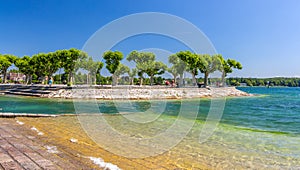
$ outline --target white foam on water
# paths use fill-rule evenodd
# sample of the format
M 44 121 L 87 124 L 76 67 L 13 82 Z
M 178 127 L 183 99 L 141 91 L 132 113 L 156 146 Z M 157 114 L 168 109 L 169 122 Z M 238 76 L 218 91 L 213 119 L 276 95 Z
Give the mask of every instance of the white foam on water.
M 16 123 L 20 124 L 18 125 L 23 125 L 25 123 L 17 120 Z
M 46 148 L 48 153 L 59 153 L 59 151 L 58 151 L 56 146 L 52 146 L 46 145 L 45 148 Z
M 109 163 L 103 162 L 105 161 L 101 158 L 90 157 L 89 156 L 90 160 L 92 160 L 94 164 L 99 165 L 100 168 L 104 168 L 104 170 L 121 170 L 118 166 L 111 163 Z
M 34 127 L 32 127 L 31 130 L 38 132 L 38 129 Z
M 39 133 L 37 134 L 41 136 L 45 134 L 42 132 L 38 132 Z
M 30 129 L 38 133 L 38 135 L 41 135 L 39 136 L 44 135 L 44 133 L 39 131 L 37 128 L 33 127 Z
M 78 141 L 78 139 L 72 138 L 69 140 L 73 143 L 77 143 Z

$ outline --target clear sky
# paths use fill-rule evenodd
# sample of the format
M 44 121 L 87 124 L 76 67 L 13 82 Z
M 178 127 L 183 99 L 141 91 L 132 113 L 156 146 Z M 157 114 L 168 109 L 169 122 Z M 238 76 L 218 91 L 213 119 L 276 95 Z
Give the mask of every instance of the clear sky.
M 107 23 L 124 16 L 135 13 L 146 12 L 159 12 L 172 14 L 185 19 L 197 26 L 208 37 L 215 47 L 218 53 L 220 53 L 226 58 L 233 58 L 243 63 L 244 69 L 240 71 L 236 71 L 230 76 L 257 77 L 264 77 L 285 76 L 289 77 L 300 76 L 300 0 L 294 0 L 212 0 L 208 1 L 194 0 L 183 1 L 175 0 L 93 0 L 82 1 L 74 0 L 0 0 L 0 54 L 10 53 L 19 56 L 37 54 L 35 53 L 54 51 L 58 49 L 67 49 L 73 47 L 81 49 L 90 36 Z M 167 46 L 172 47 L 166 50 L 174 52 L 182 50 L 181 46 L 173 43 L 167 43 L 163 40 L 159 41 L 153 36 L 146 37 L 142 38 L 136 37 L 128 41 L 127 45 L 119 44 L 120 50 L 126 55 L 130 50 L 135 49 L 139 50 L 147 48 L 163 48 Z

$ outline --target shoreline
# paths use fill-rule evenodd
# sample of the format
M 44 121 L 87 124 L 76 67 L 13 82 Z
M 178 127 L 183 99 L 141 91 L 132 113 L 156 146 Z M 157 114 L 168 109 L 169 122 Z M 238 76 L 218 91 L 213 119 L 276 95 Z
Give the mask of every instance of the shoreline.
M 76 89 L 78 88 L 68 89 L 63 89 L 53 92 L 48 95 L 48 98 L 53 98 L 76 99 L 86 99 L 109 100 L 140 100 L 157 99 L 155 100 L 164 99 L 170 100 L 175 99 L 182 99 L 205 98 L 210 98 L 231 97 L 235 97 L 254 96 L 253 95 L 243 91 L 239 90 L 234 87 L 222 87 L 216 88 L 212 87 L 208 88 L 152 88 L 111 88 L 99 89 L 91 87 L 92 88 L 84 88 Z
M 0 88 L 2 95 L 27 96 L 31 97 L 46 98 L 80 99 L 115 100 L 133 100 L 164 99 L 170 100 L 175 99 L 182 99 L 205 98 L 232 97 L 249 96 L 254 96 L 246 92 L 240 90 L 235 87 L 209 87 L 205 88 L 189 87 L 180 88 L 161 86 L 132 86 L 122 85 L 113 87 L 111 86 L 86 86 L 88 85 L 68 87 L 60 85 L 49 86 L 41 85 L 8 85 L 0 85 Z

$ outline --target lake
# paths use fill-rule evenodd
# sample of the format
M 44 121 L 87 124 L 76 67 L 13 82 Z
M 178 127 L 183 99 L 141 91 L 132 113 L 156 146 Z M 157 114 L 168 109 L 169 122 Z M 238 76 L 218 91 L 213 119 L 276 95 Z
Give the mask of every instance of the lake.
M 208 139 L 203 142 L 199 142 L 199 137 L 205 124 L 211 105 L 211 99 L 170 100 L 136 101 L 97 101 L 98 112 L 115 116 L 111 116 L 106 119 L 115 130 L 127 135 L 143 137 L 151 137 L 163 132 L 172 126 L 178 116 L 190 123 L 192 127 L 189 132 L 181 142 L 171 150 L 175 158 L 187 157 L 189 161 L 196 163 L 204 159 L 214 167 L 219 163 L 225 166 L 234 167 L 267 169 L 271 168 L 286 169 L 300 169 L 300 88 L 294 88 L 274 87 L 270 88 L 260 87 L 241 87 L 237 89 L 257 95 L 253 97 L 247 97 L 227 98 L 221 120 L 217 122 L 216 127 Z M 79 112 L 74 109 L 73 100 L 32 98 L 15 96 L 0 96 L 0 103 L 1 112 L 26 113 L 57 114 L 74 114 Z M 82 108 L 80 112 L 89 113 L 95 113 L 95 110 L 89 107 L 91 101 L 75 101 L 77 106 Z M 117 115 L 116 113 L 125 113 L 127 117 L 123 115 Z M 199 113 L 194 113 L 196 109 Z M 140 115 L 136 116 L 131 117 L 131 115 Z

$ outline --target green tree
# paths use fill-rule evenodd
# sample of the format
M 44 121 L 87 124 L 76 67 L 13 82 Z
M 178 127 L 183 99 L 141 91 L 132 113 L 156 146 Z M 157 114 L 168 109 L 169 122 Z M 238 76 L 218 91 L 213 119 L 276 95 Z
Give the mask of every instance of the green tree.
M 89 79 L 91 83 L 95 85 L 96 83 L 96 78 L 97 74 L 100 74 L 100 70 L 102 69 L 103 65 L 103 63 L 98 61 L 99 62 L 93 61 L 92 57 L 89 57 L 85 60 L 83 60 L 80 67 L 81 67 L 88 71 L 89 72 L 87 76 L 88 77 L 87 80 L 87 84 L 89 84 L 88 81 Z
M 33 55 L 30 61 L 29 62 L 30 65 L 33 66 L 33 71 L 34 73 L 42 83 L 43 84 L 44 84 L 45 78 L 45 77 L 48 73 L 47 70 L 47 66 L 46 62 L 49 62 L 47 61 L 48 57 L 47 59 L 47 54 L 43 53 L 38 53 L 40 54 Z
M 167 67 L 164 63 L 157 61 L 149 61 L 148 63 L 147 61 L 145 72 L 150 78 L 150 84 L 152 87 L 153 83 L 153 79 L 155 75 L 160 75 L 164 73 L 167 68 Z
M 116 83 L 117 79 L 117 75 L 116 77 L 115 72 L 118 68 L 121 63 L 120 61 L 123 59 L 123 54 L 121 52 L 117 51 L 113 52 L 114 51 L 108 51 L 103 54 L 103 58 L 107 61 L 105 61 L 107 70 L 112 74 L 112 78 L 113 80 L 112 85 L 115 86 L 117 82 Z
M 97 63 L 98 68 L 97 66 L 96 77 L 96 82 L 97 80 L 97 75 L 99 78 L 99 82 L 100 84 L 101 74 L 101 69 L 103 68 L 104 64 L 101 62 L 97 62 L 98 64 Z
M 182 60 L 185 64 L 186 62 L 187 68 L 187 69 L 192 75 L 192 80 L 194 87 L 196 84 L 196 76 L 198 73 L 199 63 L 201 64 L 203 62 L 199 62 L 199 59 L 200 59 L 197 54 L 192 53 L 189 51 L 181 51 L 175 54 L 180 58 L 178 59 Z
M 88 57 L 86 53 L 80 50 L 73 48 L 72 48 L 68 50 L 60 50 L 56 51 L 57 54 L 61 60 L 61 67 L 64 68 L 65 73 L 68 75 L 68 80 L 67 78 L 68 85 L 72 85 L 73 83 L 74 76 L 75 72 L 79 69 L 80 65 L 81 62 Z
M 114 75 L 116 79 L 116 86 L 118 84 L 118 80 L 120 76 L 126 73 L 129 73 L 130 72 L 130 68 L 128 66 L 121 64 L 120 63 L 117 69 L 114 74 Z
M 140 78 L 140 86 L 142 86 L 144 77 L 143 76 L 144 72 L 145 74 L 148 67 L 148 65 L 155 61 L 155 55 L 153 53 L 149 52 L 139 52 L 135 50 L 134 50 L 127 56 L 127 60 L 130 61 L 132 61 L 136 63 L 136 67 L 138 74 L 138 75 Z
M 16 56 L 8 54 L 4 54 L 6 55 L 0 55 L 0 66 L 1 72 L 3 75 L 2 83 L 6 83 L 7 81 L 7 71 L 9 67 L 13 65 L 17 58 Z
M 225 60 L 222 56 L 223 55 L 218 55 L 219 58 L 221 62 L 222 67 L 219 68 L 221 68 L 220 70 L 222 73 L 222 86 L 226 85 L 225 84 L 225 78 L 228 74 L 233 72 L 233 68 L 240 69 L 242 69 L 242 67 L 241 63 L 236 61 L 237 60 L 229 59 Z
M 138 71 L 136 68 L 135 68 L 131 69 L 132 70 L 128 73 L 130 80 L 130 85 L 133 85 L 134 83 L 134 77 L 137 75 Z
M 176 83 L 176 79 L 174 75 L 170 72 L 176 73 L 178 74 L 180 78 L 179 79 L 179 86 L 182 86 L 183 82 L 183 75 L 186 70 L 187 64 L 182 60 L 175 54 L 174 54 L 170 56 L 169 56 L 168 60 L 170 61 L 168 62 L 174 65 L 170 68 L 169 69 L 170 73 L 173 75 L 175 80 L 174 80 Z
M 54 52 L 49 52 L 51 53 L 47 53 L 44 60 L 44 64 L 46 68 L 46 75 L 47 75 L 49 79 L 53 76 L 54 73 L 58 71 L 58 70 L 61 66 L 61 60 L 58 53 Z
M 29 56 L 25 56 L 21 58 L 16 59 L 15 65 L 19 70 L 21 73 L 25 74 L 26 77 L 25 82 L 27 84 L 31 84 L 32 82 L 32 74 L 34 73 L 34 69 L 32 64 L 31 66 L 30 63 L 31 58 Z
M 210 73 L 212 73 L 217 70 L 219 70 L 221 66 L 221 62 L 219 58 L 219 55 L 215 55 L 211 56 L 208 54 L 204 54 L 202 55 L 198 54 L 199 59 L 198 60 L 198 67 L 200 71 L 200 72 L 204 74 L 204 86 L 207 87 L 208 83 L 208 78 Z
M 178 71 L 178 69 L 173 65 L 172 67 L 168 68 L 167 69 L 168 72 L 172 74 L 174 82 L 176 83 L 176 80 L 179 74 Z

